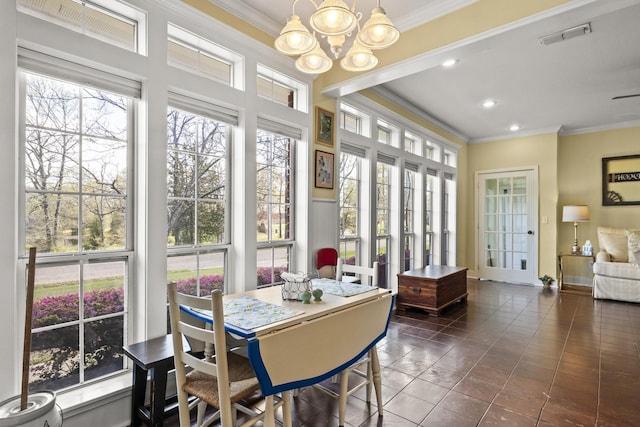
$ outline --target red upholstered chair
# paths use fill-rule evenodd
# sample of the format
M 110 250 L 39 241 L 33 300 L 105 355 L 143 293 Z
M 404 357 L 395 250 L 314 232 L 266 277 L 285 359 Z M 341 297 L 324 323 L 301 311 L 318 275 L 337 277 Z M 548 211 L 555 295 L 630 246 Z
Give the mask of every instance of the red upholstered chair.
M 318 273 L 318 277 L 322 278 L 326 278 L 335 279 L 336 275 L 336 269 L 338 258 L 338 253 L 336 249 L 332 248 L 320 248 L 316 254 L 316 266 Z

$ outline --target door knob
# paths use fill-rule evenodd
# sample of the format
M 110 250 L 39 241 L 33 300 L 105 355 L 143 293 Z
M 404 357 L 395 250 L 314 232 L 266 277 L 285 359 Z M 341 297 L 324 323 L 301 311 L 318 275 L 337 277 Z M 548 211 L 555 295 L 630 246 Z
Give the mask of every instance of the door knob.
M 527 234 L 531 235 L 535 234 L 533 230 L 528 230 Z

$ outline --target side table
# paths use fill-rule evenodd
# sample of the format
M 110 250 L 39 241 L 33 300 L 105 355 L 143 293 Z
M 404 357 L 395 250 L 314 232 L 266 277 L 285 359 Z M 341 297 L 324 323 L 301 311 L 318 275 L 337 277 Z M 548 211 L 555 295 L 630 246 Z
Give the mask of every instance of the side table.
M 175 414 L 178 408 L 176 396 L 166 399 L 167 373 L 174 368 L 174 355 L 172 335 L 164 336 L 122 347 L 124 352 L 135 364 L 133 371 L 133 385 L 131 405 L 131 427 L 141 426 L 143 422 L 152 426 L 162 426 L 165 415 Z M 145 397 L 148 373 L 150 378 L 150 403 L 148 408 L 145 404 Z
M 594 256 L 590 255 L 572 254 L 561 254 L 558 255 L 559 274 L 558 287 L 560 292 L 568 292 L 591 293 L 592 289 Z

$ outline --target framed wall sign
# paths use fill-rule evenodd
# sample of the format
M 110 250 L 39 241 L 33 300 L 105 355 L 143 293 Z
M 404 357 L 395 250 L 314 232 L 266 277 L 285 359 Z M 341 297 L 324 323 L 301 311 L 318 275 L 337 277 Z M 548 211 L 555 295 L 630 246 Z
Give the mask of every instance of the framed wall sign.
M 317 188 L 334 189 L 334 154 L 318 150 L 315 150 L 315 187 Z
M 327 145 L 333 147 L 334 143 L 334 135 L 335 131 L 334 126 L 334 113 L 323 109 L 319 107 L 316 107 L 316 142 L 322 144 Z
M 603 206 L 612 205 L 640 205 L 640 155 L 631 155 L 627 156 L 610 157 L 602 159 L 602 201 Z

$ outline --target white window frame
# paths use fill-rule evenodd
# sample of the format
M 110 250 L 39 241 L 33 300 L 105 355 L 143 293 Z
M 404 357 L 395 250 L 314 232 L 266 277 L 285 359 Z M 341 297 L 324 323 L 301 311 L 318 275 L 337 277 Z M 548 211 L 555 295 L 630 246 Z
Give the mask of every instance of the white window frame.
M 135 126 L 135 105 L 137 100 L 129 96 L 127 115 L 127 187 L 125 221 L 126 238 L 124 248 L 116 250 L 98 250 L 92 251 L 78 250 L 70 252 L 54 252 L 44 253 L 36 256 L 36 267 L 49 267 L 78 266 L 80 272 L 79 279 L 79 294 L 84 296 L 84 285 L 85 281 L 82 273 L 84 264 L 104 262 L 124 262 L 124 287 L 123 338 L 123 343 L 127 343 L 130 330 L 130 318 L 129 304 L 132 289 L 129 285 L 133 277 L 134 240 L 133 229 L 135 172 L 134 168 Z M 24 152 L 26 148 L 25 133 L 26 125 L 24 103 L 26 92 L 26 73 L 34 73 L 46 78 L 76 85 L 80 88 L 87 87 L 95 90 L 95 85 L 87 86 L 84 78 L 87 70 L 83 67 L 78 66 L 78 74 L 75 81 L 72 77 L 74 66 L 69 63 L 66 72 L 66 79 L 43 74 L 42 70 L 56 65 L 42 62 L 37 73 L 27 67 L 23 67 L 19 75 L 19 90 L 20 98 L 19 119 L 19 145 L 22 152 L 21 158 L 25 159 Z M 21 162 L 19 172 L 19 221 L 18 247 L 26 248 L 26 235 L 25 212 L 26 206 L 25 165 Z M 18 259 L 19 271 L 20 275 L 25 274 L 28 261 L 27 253 L 20 253 Z M 80 318 L 74 323 L 78 324 L 80 337 L 84 336 L 84 325 L 92 320 L 86 321 L 82 312 L 82 302 L 80 302 Z M 79 383 L 62 389 L 74 389 L 95 381 L 85 381 L 84 374 L 84 369 L 80 368 Z M 112 87 L 118 76 L 114 76 L 113 80 L 105 84 L 109 89 L 99 88 L 113 93 Z M 79 348 L 80 354 L 84 354 L 84 341 L 79 339 Z M 37 61 L 18 61 L 36 65 Z M 42 328 L 43 331 L 55 329 L 50 326 Z M 93 82 L 100 84 L 99 77 Z M 96 69 L 96 75 L 100 77 L 100 72 Z M 128 88 L 123 88 L 123 92 L 128 92 Z M 122 371 L 127 366 L 123 362 Z M 78 131 L 78 135 L 83 135 L 82 131 Z M 82 190 L 78 189 L 78 194 L 82 194 Z M 103 318 L 114 317 L 108 315 Z M 40 329 L 34 329 L 37 333 Z

